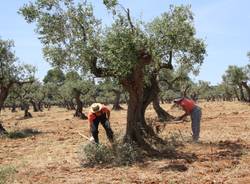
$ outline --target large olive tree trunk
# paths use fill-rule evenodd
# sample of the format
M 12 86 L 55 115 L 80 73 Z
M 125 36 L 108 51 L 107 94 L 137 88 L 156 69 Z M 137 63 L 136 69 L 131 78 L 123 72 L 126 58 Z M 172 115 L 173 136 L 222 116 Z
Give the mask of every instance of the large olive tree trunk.
M 122 84 L 129 94 L 128 106 L 127 115 L 127 125 L 124 140 L 126 142 L 134 141 L 139 146 L 146 151 L 151 154 L 157 154 L 160 152 L 156 149 L 152 147 L 154 143 L 164 143 L 164 141 L 157 136 L 154 132 L 152 128 L 146 124 L 145 117 L 145 111 L 147 107 L 151 100 L 151 94 L 147 98 L 144 96 L 150 93 L 144 94 L 144 65 L 148 64 L 151 60 L 151 56 L 147 55 L 141 59 L 140 59 L 135 67 L 133 72 L 130 77 L 130 80 L 123 81 Z

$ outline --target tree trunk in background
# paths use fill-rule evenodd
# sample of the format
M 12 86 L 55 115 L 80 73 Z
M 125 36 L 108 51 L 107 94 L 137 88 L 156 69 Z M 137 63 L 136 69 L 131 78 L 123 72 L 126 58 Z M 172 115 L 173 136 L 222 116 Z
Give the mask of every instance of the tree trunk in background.
M 4 128 L 2 124 L 4 123 L 1 121 L 0 122 L 0 135 L 7 134 L 7 132 L 5 128 Z
M 43 112 L 43 104 L 40 100 L 37 105 L 39 106 L 37 106 L 39 111 L 42 112 Z
M 13 103 L 11 108 L 11 112 L 17 112 L 16 109 L 16 105 L 17 104 Z
M 119 111 L 117 110 L 121 110 L 124 109 L 120 106 L 120 102 L 121 92 L 119 90 L 114 90 L 115 94 L 115 96 L 116 96 L 114 101 L 113 108 L 111 109 L 116 110 Z
M 245 99 L 242 83 L 240 86 L 239 84 L 240 93 L 240 97 L 241 101 L 246 101 L 246 97 Z
M 250 102 L 250 87 L 248 86 L 246 81 L 242 81 L 242 84 L 245 89 L 246 89 L 248 96 L 248 100 L 246 101 Z
M 236 97 L 238 101 L 240 101 L 240 97 L 239 96 L 236 88 L 234 87 L 233 89 Z
M 32 116 L 30 112 L 29 111 L 29 105 L 25 103 L 23 104 L 24 112 L 24 118 L 32 118 Z
M 33 112 L 38 112 L 38 108 L 36 102 L 32 100 L 30 100 L 31 105 L 32 103 L 33 108 Z
M 76 109 L 74 116 L 77 117 L 81 118 L 82 119 L 87 119 L 87 116 L 82 112 L 83 106 L 83 104 L 80 98 L 81 92 L 79 90 L 75 89 L 74 90 L 74 97 L 76 101 L 77 106 Z
M 8 84 L 10 85 L 7 85 L 7 87 L 3 86 L 0 87 L 0 113 L 1 111 L 2 110 L 4 105 L 4 101 L 5 101 L 8 95 L 10 87 L 12 86 L 12 84 Z M 8 133 L 7 132 L 5 128 L 4 128 L 2 124 L 4 122 L 0 121 L 0 134 Z
M 3 107 L 4 103 L 4 102 L 6 99 L 8 95 L 10 86 L 6 86 L 8 87 L 0 87 L 0 112 Z

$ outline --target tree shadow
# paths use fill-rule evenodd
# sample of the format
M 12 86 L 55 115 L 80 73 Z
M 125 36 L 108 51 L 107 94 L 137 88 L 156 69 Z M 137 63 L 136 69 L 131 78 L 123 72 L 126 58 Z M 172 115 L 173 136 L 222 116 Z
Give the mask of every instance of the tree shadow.
M 39 131 L 34 129 L 26 128 L 26 129 L 11 131 L 9 132 L 5 135 L 7 138 L 14 139 L 24 138 L 33 136 L 43 133 Z
M 211 152 L 205 155 L 207 156 L 202 156 L 199 158 L 201 161 L 216 160 L 237 160 L 245 154 L 245 151 L 249 149 L 249 148 L 241 139 L 234 141 L 228 140 L 216 142 L 212 143 L 213 142 L 206 143 L 202 143 L 199 145 L 203 146 L 210 147 Z
M 188 170 L 188 168 L 185 164 L 177 163 L 170 163 L 169 165 L 159 168 L 160 173 L 161 172 L 170 171 L 184 172 Z

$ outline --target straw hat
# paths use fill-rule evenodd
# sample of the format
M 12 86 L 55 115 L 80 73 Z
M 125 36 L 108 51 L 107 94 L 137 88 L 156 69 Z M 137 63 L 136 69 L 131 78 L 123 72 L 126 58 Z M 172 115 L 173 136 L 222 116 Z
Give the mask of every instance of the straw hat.
M 91 106 L 90 111 L 93 113 L 95 113 L 101 110 L 102 104 L 98 103 L 93 103 Z

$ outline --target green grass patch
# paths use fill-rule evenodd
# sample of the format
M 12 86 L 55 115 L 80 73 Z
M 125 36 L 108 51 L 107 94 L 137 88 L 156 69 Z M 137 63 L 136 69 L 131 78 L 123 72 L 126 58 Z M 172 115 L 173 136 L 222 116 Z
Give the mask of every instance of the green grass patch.
M 0 184 L 3 184 L 12 183 L 13 179 L 13 177 L 16 171 L 14 167 L 8 166 L 0 166 Z

